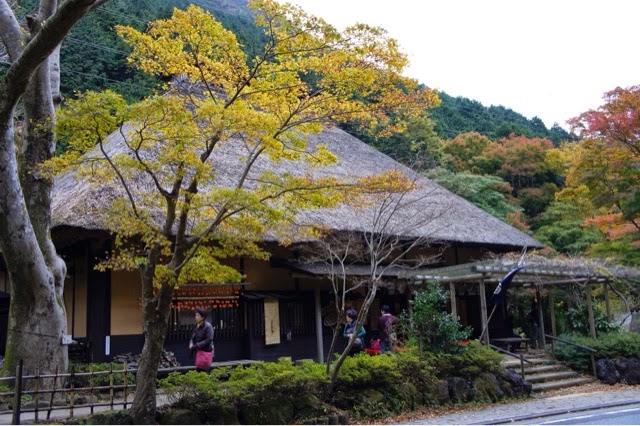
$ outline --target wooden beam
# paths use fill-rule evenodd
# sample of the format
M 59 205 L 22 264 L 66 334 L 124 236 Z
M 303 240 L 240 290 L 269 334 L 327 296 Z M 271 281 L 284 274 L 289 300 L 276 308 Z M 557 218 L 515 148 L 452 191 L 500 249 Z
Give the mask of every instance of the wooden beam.
M 488 345 L 490 340 L 489 337 L 489 333 L 487 315 L 487 305 L 484 279 L 480 279 L 479 284 L 479 290 L 481 306 L 481 330 L 486 330 L 483 336 L 483 342 Z
M 455 285 L 454 283 L 450 283 L 450 292 L 451 310 L 451 314 L 456 320 L 457 318 L 456 294 Z
M 324 363 L 324 355 L 323 351 L 324 349 L 322 327 L 321 304 L 320 292 L 320 288 L 316 285 L 315 292 L 315 312 L 316 334 L 317 354 L 317 358 L 319 363 Z
M 611 313 L 609 295 L 609 287 L 608 282 L 603 282 L 605 300 L 606 310 L 607 319 L 610 323 L 612 321 L 612 317 Z
M 556 323 L 555 314 L 555 310 L 554 303 L 555 305 L 554 297 L 554 293 L 553 289 L 549 289 L 549 302 L 550 318 L 551 322 L 552 334 L 555 338 L 557 335 Z
M 541 345 L 543 349 L 546 347 L 545 329 L 544 322 L 542 300 L 542 296 L 538 287 L 536 290 L 538 301 L 538 314 L 539 326 L 538 341 Z
M 590 336 L 595 339 L 597 338 L 596 336 L 595 321 L 592 303 L 592 294 L 590 282 L 586 282 L 586 293 L 588 313 Z

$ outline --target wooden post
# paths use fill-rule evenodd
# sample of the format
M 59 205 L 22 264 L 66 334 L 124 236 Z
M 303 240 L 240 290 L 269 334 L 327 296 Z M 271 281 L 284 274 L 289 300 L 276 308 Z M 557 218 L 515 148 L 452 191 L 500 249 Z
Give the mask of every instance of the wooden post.
M 35 423 L 37 424 L 39 421 L 39 413 L 40 391 L 40 381 L 39 368 L 35 368 L 34 395 L 34 413 Z
M 56 365 L 55 369 L 53 382 L 52 386 L 52 390 L 50 396 L 49 407 L 47 413 L 47 421 L 50 420 L 51 413 L 53 409 L 54 394 L 55 394 L 57 382 L 58 382 L 58 365 Z
M 586 294 L 588 313 L 590 336 L 595 339 L 597 338 L 596 336 L 595 321 L 592 303 L 592 295 L 590 283 L 587 279 L 586 286 Z
M 94 384 L 94 377 L 93 364 L 92 362 L 89 366 L 89 370 L 90 374 L 89 378 L 90 382 L 90 414 L 93 415 L 94 413 L 94 388 L 93 390 Z
M 609 292 L 608 288 L 609 286 L 607 281 L 603 282 L 604 292 L 607 319 L 610 323 L 612 320 L 611 311 L 610 307 Z
M 480 305 L 481 311 L 481 329 L 486 331 L 483 336 L 482 340 L 485 344 L 489 344 L 489 333 L 487 315 L 487 305 L 484 279 L 480 279 L 479 284 L 480 301 L 481 307 Z
M 127 378 L 128 366 L 127 361 L 124 361 L 123 365 L 124 373 L 123 377 L 124 397 L 124 408 L 126 411 L 127 407 L 127 393 L 128 383 Z
M 70 379 L 69 402 L 70 403 L 69 407 L 70 417 L 73 418 L 74 416 L 75 394 L 74 393 L 74 384 L 75 378 L 73 370 L 70 375 Z
M 451 308 L 451 315 L 452 313 L 453 318 L 457 319 L 457 315 L 456 296 L 455 283 L 451 282 L 453 283 L 450 283 L 450 288 Z
M 109 377 L 109 382 L 110 402 L 110 409 L 113 410 L 114 408 L 114 389 L 113 364 L 114 363 L 110 362 Z
M 322 326 L 321 305 L 320 288 L 316 286 L 315 291 L 315 313 L 316 333 L 317 359 L 319 363 L 324 363 L 324 352 L 323 335 Z
M 545 330 L 543 314 L 542 301 L 542 296 L 539 288 L 537 288 L 536 293 L 538 300 L 538 311 L 539 327 L 538 344 L 539 342 L 544 350 L 546 345 Z
M 21 405 L 22 392 L 23 368 L 23 361 L 24 360 L 20 359 L 16 368 L 15 386 L 14 391 L 15 400 L 13 406 L 12 425 L 20 425 Z
M 555 337 L 557 336 L 556 321 L 555 317 L 554 296 L 554 291 L 550 287 L 549 292 L 549 302 L 550 318 L 552 331 L 552 335 Z M 553 340 L 552 342 L 552 348 L 553 346 Z

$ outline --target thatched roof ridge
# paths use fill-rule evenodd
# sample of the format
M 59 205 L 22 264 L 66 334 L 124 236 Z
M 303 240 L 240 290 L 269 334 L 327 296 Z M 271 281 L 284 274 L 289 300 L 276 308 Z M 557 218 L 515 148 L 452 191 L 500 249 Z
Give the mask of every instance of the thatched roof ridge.
M 398 213 L 394 223 L 399 226 L 387 228 L 392 232 L 411 238 L 428 236 L 432 240 L 454 243 L 476 244 L 487 246 L 539 248 L 543 245 L 531 237 L 496 218 L 430 180 L 418 175 L 416 180 L 420 187 L 407 196 L 412 202 L 411 206 Z M 325 175 L 350 179 L 378 174 L 384 171 L 399 170 L 409 175 L 414 175 L 413 171 L 340 129 L 330 128 L 317 135 L 308 137 L 308 148 L 312 151 L 317 144 L 324 144 L 340 159 L 337 163 L 326 167 L 314 168 L 301 162 L 283 161 L 274 164 L 267 158 L 261 158 L 255 163 L 250 175 L 257 178 L 265 169 L 301 175 L 310 173 L 316 176 Z M 53 203 L 53 218 L 55 227 L 64 225 L 87 229 L 106 229 L 100 214 L 114 197 L 123 195 L 123 190 L 116 185 L 96 185 L 78 178 L 74 173 L 67 173 L 56 178 Z M 367 211 L 349 206 L 341 206 L 336 208 L 315 210 L 302 212 L 299 218 L 299 223 L 319 225 L 325 228 L 342 231 L 361 231 L 369 225 L 363 220 Z M 232 185 L 240 167 L 239 159 L 247 153 L 241 139 L 232 139 L 224 143 L 224 148 L 214 153 L 213 167 L 219 170 L 216 184 L 224 186 Z M 109 136 L 106 146 L 110 152 L 121 151 L 125 146 L 120 132 L 115 132 Z M 137 184 L 142 191 L 151 185 L 142 178 Z M 416 221 L 417 217 L 426 215 L 432 219 Z M 86 155 L 91 156 L 99 155 L 97 151 Z M 405 226 L 413 222 L 417 226 Z M 266 236 L 267 240 L 274 238 Z

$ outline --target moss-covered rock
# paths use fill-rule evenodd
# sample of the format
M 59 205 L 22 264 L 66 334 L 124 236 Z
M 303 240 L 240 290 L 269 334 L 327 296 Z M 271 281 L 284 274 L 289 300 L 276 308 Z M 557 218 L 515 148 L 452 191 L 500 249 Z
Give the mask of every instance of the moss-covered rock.
M 450 396 L 449 391 L 448 384 L 447 380 L 439 380 L 428 385 L 426 390 L 422 397 L 423 403 L 430 405 L 442 406 L 450 403 Z
M 186 409 L 174 409 L 163 414 L 160 420 L 160 425 L 172 425 L 195 424 L 200 424 L 201 420 L 198 415 L 198 414 L 193 411 Z
M 294 414 L 294 409 L 291 401 L 283 400 L 282 401 L 267 403 L 259 405 L 253 405 L 242 407 L 239 411 L 238 416 L 241 424 L 290 424 L 293 422 Z
M 506 395 L 512 397 L 521 397 L 530 395 L 532 391 L 532 384 L 525 381 L 514 369 L 506 369 L 499 377 L 499 381 L 501 388 Z
M 94 414 L 83 418 L 81 423 L 77 424 L 94 425 L 131 425 L 135 424 L 132 417 L 129 414 L 127 410 L 119 410 L 117 411 L 107 411 Z
M 404 384 L 399 386 L 394 387 L 393 391 L 396 395 L 397 399 L 401 402 L 401 410 L 393 409 L 397 412 L 408 410 L 412 410 L 418 407 L 421 403 L 421 398 L 419 393 L 417 389 L 413 384 L 409 383 Z
M 238 411 L 234 404 L 217 405 L 212 405 L 199 413 L 200 418 L 203 423 L 213 424 L 232 425 L 240 424 L 238 417 Z
M 448 385 L 449 395 L 451 402 L 456 403 L 464 403 L 472 401 L 474 398 L 474 390 L 472 385 L 464 379 L 460 377 L 453 377 L 448 381 Z
M 328 410 L 324 403 L 316 396 L 312 394 L 307 394 L 305 395 L 301 395 L 292 399 L 291 402 L 293 406 L 295 420 L 300 420 L 313 418 L 325 415 Z
M 497 378 L 492 373 L 483 373 L 473 381 L 473 385 L 476 401 L 487 402 L 495 402 L 503 398 L 505 394 L 501 389 Z

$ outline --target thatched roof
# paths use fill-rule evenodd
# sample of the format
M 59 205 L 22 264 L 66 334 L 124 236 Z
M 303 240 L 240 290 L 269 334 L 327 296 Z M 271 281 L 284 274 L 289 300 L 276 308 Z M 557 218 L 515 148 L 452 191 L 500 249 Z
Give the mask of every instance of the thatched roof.
M 432 240 L 450 243 L 477 244 L 487 247 L 496 246 L 512 248 L 539 248 L 543 245 L 529 236 L 494 217 L 428 179 L 420 176 L 416 178 L 419 187 L 405 198 L 411 202 L 395 215 L 391 225 L 386 230 L 409 238 L 426 237 Z M 317 144 L 325 144 L 340 159 L 337 163 L 326 167 L 314 168 L 301 162 L 283 161 L 274 164 L 267 158 L 259 158 L 249 174 L 255 178 L 266 170 L 302 175 L 308 173 L 318 176 L 326 175 L 340 178 L 351 179 L 372 175 L 391 170 L 400 170 L 409 175 L 414 175 L 413 171 L 340 129 L 331 128 L 308 138 L 308 149 L 313 150 Z M 100 214 L 114 198 L 124 193 L 118 185 L 96 185 L 80 179 L 73 173 L 66 173 L 56 179 L 53 203 L 53 218 L 55 226 L 69 226 L 91 230 L 106 229 Z M 312 224 L 339 231 L 362 231 L 368 227 L 370 211 L 352 206 L 343 206 L 335 208 L 301 212 L 298 221 L 303 224 Z M 224 144 L 224 149 L 214 151 L 212 166 L 218 170 L 216 184 L 224 186 L 232 186 L 240 170 L 240 158 L 246 155 L 246 149 L 240 139 L 232 139 Z M 115 132 L 109 136 L 106 146 L 109 152 L 114 153 L 125 149 L 121 133 Z M 139 191 L 148 191 L 152 184 L 143 178 L 135 185 Z M 100 156 L 97 151 L 86 155 Z

